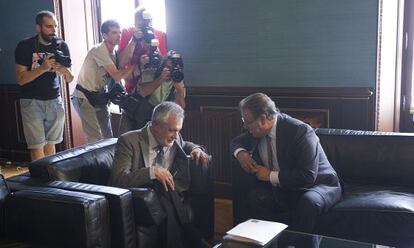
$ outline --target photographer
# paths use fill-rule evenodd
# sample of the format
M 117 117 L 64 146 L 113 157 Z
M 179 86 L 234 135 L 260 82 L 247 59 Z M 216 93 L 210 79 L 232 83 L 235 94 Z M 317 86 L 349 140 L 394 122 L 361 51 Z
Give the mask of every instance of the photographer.
M 71 64 L 68 46 L 64 41 L 56 37 L 57 21 L 55 15 L 49 11 L 42 11 L 37 14 L 35 19 L 37 35 L 19 42 L 15 50 L 16 76 L 16 81 L 20 88 L 20 108 L 24 132 L 27 145 L 30 151 L 31 159 L 35 160 L 55 153 L 55 145 L 61 142 L 63 138 L 63 131 L 65 115 L 64 108 L 60 94 L 60 82 L 58 76 L 62 76 L 68 84 L 73 80 L 73 76 L 69 68 Z
M 184 109 L 185 107 L 185 96 L 186 94 L 184 80 L 182 56 L 175 51 L 169 51 L 167 56 L 156 71 L 154 75 L 142 77 L 133 93 L 121 105 L 122 109 L 122 116 L 119 133 L 121 134 L 128 131 L 142 128 L 150 119 L 153 108 L 157 105 L 164 101 L 174 101 Z M 144 68 L 150 62 L 149 55 L 142 55 L 140 61 Z M 154 78 L 150 81 L 143 81 L 142 78 Z M 152 74 L 152 70 L 143 71 L 143 73 Z
M 116 64 L 116 54 L 114 49 L 120 40 L 120 26 L 115 20 L 108 20 L 103 23 L 101 27 L 101 31 L 103 38 L 103 42 L 95 46 L 88 52 L 80 71 L 76 88 L 72 96 L 72 102 L 81 119 L 84 132 L 86 135 L 88 142 L 93 142 L 100 139 L 113 137 L 109 110 L 108 106 L 109 102 L 106 92 L 109 85 L 114 80 L 119 81 L 131 74 L 133 67 L 128 67 L 118 70 Z
M 126 65 L 134 66 L 133 74 L 125 79 L 125 89 L 127 93 L 132 93 L 141 77 L 142 64 L 140 61 L 141 56 L 149 53 L 151 42 L 153 39 L 157 39 L 159 43 L 158 47 L 160 55 L 165 56 L 167 52 L 165 33 L 155 29 L 151 25 L 152 19 L 150 13 L 142 7 L 138 7 L 135 11 L 134 18 L 134 27 L 127 28 L 122 30 L 120 43 L 119 44 L 119 65 L 122 67 Z

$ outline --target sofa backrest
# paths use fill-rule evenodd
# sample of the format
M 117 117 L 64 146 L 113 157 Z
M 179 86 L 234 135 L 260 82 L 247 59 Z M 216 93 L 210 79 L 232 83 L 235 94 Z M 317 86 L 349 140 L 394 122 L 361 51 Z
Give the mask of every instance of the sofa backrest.
M 98 141 L 97 142 L 66 150 L 44 158 L 34 161 L 29 164 L 29 170 L 32 177 L 42 178 L 49 180 L 57 180 L 78 182 L 102 185 L 107 185 L 111 171 L 117 138 L 112 138 Z
M 336 129 L 325 129 L 322 128 L 314 130 L 320 139 L 321 144 L 330 162 L 335 169 L 342 180 L 346 183 L 358 183 L 382 185 L 414 186 L 414 134 L 385 132 L 348 130 Z

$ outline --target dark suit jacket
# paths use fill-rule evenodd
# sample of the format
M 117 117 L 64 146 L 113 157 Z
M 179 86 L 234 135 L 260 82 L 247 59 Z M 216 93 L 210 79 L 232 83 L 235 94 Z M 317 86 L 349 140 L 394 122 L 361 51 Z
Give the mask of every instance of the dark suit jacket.
M 126 188 L 151 186 L 153 182 L 150 178 L 149 167 L 149 143 L 147 129 L 149 128 L 148 125 L 141 129 L 128 132 L 120 136 L 117 143 L 115 151 L 113 166 L 110 179 L 110 185 Z M 176 191 L 181 192 L 187 190 L 190 184 L 189 161 L 185 155 L 190 153 L 194 148 L 199 147 L 193 143 L 184 141 L 180 135 L 174 142 L 177 151 L 172 165 L 169 169 L 174 176 L 175 173 L 174 179 L 176 186 Z
M 280 170 L 279 173 L 280 188 L 290 191 L 296 191 L 303 192 L 311 190 L 318 192 L 325 199 L 325 207 L 329 208 L 341 198 L 341 188 L 338 177 L 336 173 L 330 164 L 319 142 L 319 139 L 311 127 L 301 121 L 281 113 L 277 116 L 276 139 L 277 158 Z M 233 155 L 237 148 L 243 148 L 252 153 L 254 159 L 260 164 L 263 164 L 259 156 L 258 147 L 260 139 L 254 137 L 249 133 L 246 132 L 232 140 L 231 145 L 231 151 Z

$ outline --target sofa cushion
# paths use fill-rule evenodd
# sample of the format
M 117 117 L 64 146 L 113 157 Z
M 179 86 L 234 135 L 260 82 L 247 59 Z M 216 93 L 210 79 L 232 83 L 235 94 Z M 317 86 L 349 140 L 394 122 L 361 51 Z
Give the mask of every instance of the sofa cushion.
M 330 162 L 342 180 L 349 183 L 357 183 L 387 185 L 394 185 L 414 187 L 414 152 L 414 134 L 385 132 L 365 131 L 334 129 L 316 129 L 315 131 L 319 138 L 322 146 Z
M 116 138 L 101 140 L 91 144 L 66 150 L 58 153 L 30 163 L 29 168 L 32 177 L 38 177 L 50 180 L 57 180 L 78 182 L 102 185 L 107 185 L 109 178 L 112 165 L 115 147 L 117 140 Z
M 414 190 L 409 188 L 399 187 L 387 187 L 367 185 L 346 185 L 346 192 L 343 200 L 339 202 L 327 213 L 322 216 L 318 226 L 318 232 L 330 236 L 347 237 L 355 239 L 355 237 L 381 237 L 385 240 L 397 240 L 403 236 L 414 240 L 414 233 L 411 231 L 414 230 Z

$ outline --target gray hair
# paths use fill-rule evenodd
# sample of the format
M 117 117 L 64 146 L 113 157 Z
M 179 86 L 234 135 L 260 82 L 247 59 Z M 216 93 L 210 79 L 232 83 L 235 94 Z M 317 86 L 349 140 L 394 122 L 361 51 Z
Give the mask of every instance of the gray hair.
M 181 107 L 181 106 L 173 102 L 168 101 L 164 101 L 156 106 L 153 111 L 152 115 L 151 120 L 154 123 L 167 123 L 169 118 L 171 114 L 175 114 L 178 118 L 184 119 L 184 111 Z
M 266 94 L 260 93 L 256 93 L 252 94 L 240 101 L 239 106 L 240 111 L 242 111 L 246 109 L 250 110 L 253 115 L 254 118 L 258 118 L 258 117 L 263 114 L 267 116 L 266 117 L 270 119 L 274 119 L 278 113 L 280 113 L 279 109 L 276 107 L 274 101 L 269 98 Z

